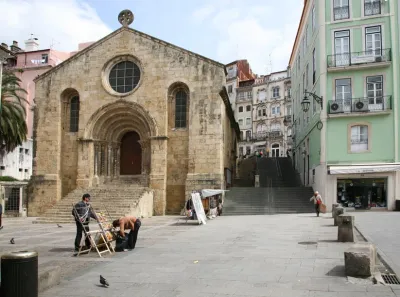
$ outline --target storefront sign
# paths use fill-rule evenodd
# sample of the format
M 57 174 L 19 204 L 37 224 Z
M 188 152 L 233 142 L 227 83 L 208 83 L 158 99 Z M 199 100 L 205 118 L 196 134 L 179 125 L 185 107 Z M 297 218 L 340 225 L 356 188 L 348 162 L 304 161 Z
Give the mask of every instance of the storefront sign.
M 206 220 L 207 220 L 204 210 L 201 200 L 200 194 L 198 193 L 192 193 L 191 196 L 194 208 L 195 208 L 196 213 L 199 223 L 201 223 L 206 224 Z
M 396 164 L 394 165 L 382 165 L 360 166 L 330 166 L 329 169 L 329 174 L 357 174 L 370 173 L 387 172 L 400 171 L 400 164 Z

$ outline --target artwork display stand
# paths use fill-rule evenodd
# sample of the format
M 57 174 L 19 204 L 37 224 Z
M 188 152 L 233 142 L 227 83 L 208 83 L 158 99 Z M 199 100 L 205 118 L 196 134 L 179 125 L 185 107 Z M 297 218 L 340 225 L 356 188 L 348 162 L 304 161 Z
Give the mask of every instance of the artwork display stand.
M 115 237 L 114 233 L 114 229 L 112 226 L 112 221 L 108 211 L 103 205 L 105 211 L 101 213 L 100 217 L 95 211 L 90 204 L 89 208 L 91 212 L 95 215 L 97 224 L 97 229 L 93 230 L 87 231 L 82 221 L 78 220 L 82 227 L 84 234 L 83 241 L 89 240 L 91 247 L 85 250 L 81 245 L 76 255 L 77 256 L 84 254 L 90 253 L 94 248 L 99 256 L 102 257 L 102 254 L 107 253 L 113 254 L 115 250 L 112 244 Z M 76 217 L 80 218 L 74 204 L 73 205 L 73 210 Z M 102 251 L 101 247 L 106 247 Z

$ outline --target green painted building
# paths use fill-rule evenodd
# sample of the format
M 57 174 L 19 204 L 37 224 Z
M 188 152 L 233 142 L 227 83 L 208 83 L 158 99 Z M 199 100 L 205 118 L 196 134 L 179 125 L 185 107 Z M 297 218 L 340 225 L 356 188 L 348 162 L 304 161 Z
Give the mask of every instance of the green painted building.
M 397 0 L 305 0 L 303 11 L 289 64 L 292 82 L 294 137 L 293 160 L 295 167 L 300 174 L 304 185 L 309 185 L 320 192 L 328 207 L 337 202 L 341 203 L 346 207 L 360 209 L 395 208 L 395 200 L 400 200 L 399 123 L 399 97 L 400 93 L 399 68 L 399 48 L 400 6 Z

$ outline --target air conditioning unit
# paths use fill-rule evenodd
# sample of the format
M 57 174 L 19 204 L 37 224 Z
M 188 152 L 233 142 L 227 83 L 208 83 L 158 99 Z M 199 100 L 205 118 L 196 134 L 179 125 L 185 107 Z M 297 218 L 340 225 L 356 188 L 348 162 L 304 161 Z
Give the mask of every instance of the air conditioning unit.
M 364 112 L 369 110 L 368 107 L 368 100 L 360 100 L 358 101 L 353 103 L 353 111 L 358 112 Z
M 330 103 L 330 111 L 331 115 L 333 113 L 343 113 L 343 102 L 337 101 L 335 101 Z

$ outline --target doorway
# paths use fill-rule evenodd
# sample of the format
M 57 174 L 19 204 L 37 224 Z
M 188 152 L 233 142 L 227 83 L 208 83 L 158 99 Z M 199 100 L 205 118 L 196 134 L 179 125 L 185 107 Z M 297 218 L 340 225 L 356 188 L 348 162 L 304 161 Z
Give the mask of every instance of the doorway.
M 272 157 L 279 157 L 280 150 L 279 145 L 280 144 L 273 144 L 272 147 L 272 151 L 271 149 L 272 155 Z
M 120 159 L 120 175 L 138 175 L 142 173 L 142 151 L 141 146 L 139 142 L 140 138 L 139 134 L 133 131 L 132 132 L 128 132 L 123 136 L 121 140 Z

